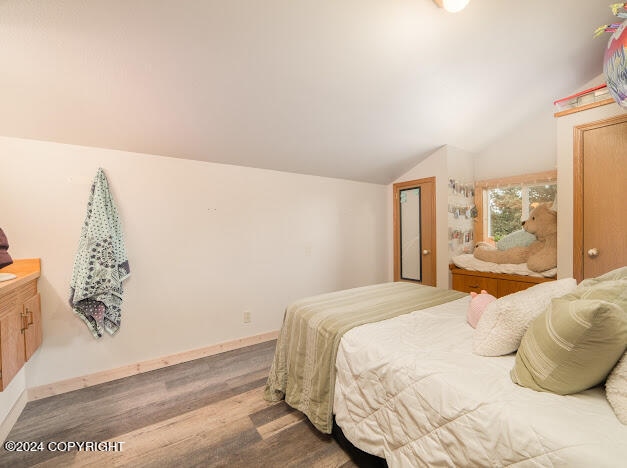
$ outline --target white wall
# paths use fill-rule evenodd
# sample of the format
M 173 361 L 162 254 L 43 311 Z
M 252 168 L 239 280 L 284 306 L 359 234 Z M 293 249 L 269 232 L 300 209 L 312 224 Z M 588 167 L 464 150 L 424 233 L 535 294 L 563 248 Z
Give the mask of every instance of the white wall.
M 476 154 L 465 151 L 449 145 L 447 147 L 447 167 L 448 177 L 469 184 L 473 183 L 475 179 Z
M 425 159 L 397 179 L 393 183 L 401 182 L 430 177 L 436 177 L 436 246 L 437 260 L 436 265 L 437 271 L 435 284 L 439 287 L 448 288 L 450 284 L 448 236 L 448 178 L 455 178 L 469 183 L 473 183 L 473 159 L 474 155 L 458 148 L 447 145 L 436 150 Z M 390 253 L 390 265 L 388 271 L 388 277 L 393 278 L 393 204 L 392 196 L 393 184 L 389 184 L 388 189 L 388 224 L 389 228 L 388 249 Z
M 8 236 L 12 258 L 42 257 L 41 289 L 44 342 L 27 366 L 26 385 L 32 387 L 226 341 L 279 329 L 287 303 L 299 297 L 385 281 L 389 261 L 387 247 L 386 200 L 387 186 L 125 152 L 0 137 L 0 224 Z M 132 273 L 125 285 L 122 326 L 117 336 L 95 340 L 81 321 L 73 315 L 67 303 L 70 276 L 91 182 L 99 166 L 104 168 L 121 215 Z M 252 311 L 252 324 L 243 324 L 243 310 Z M 0 411 L 13 403 L 0 400 Z
M 436 150 L 424 160 L 397 179 L 393 183 L 431 177 L 436 177 L 436 239 L 437 267 L 436 283 L 438 287 L 448 287 L 448 253 L 447 196 L 448 192 L 447 185 L 448 178 L 447 167 L 447 147 L 445 146 Z M 388 238 L 388 252 L 393 253 L 393 233 L 392 196 L 393 184 L 389 184 L 388 189 L 388 221 L 387 225 L 390 232 Z M 389 270 L 393 271 L 393 255 L 390 255 L 390 266 L 388 271 L 389 277 L 393 277 Z
M 475 163 L 475 180 L 483 180 L 498 177 L 540 172 L 557 168 L 558 174 L 558 230 L 559 234 L 558 251 L 558 278 L 571 277 L 573 273 L 573 258 L 572 254 L 573 242 L 573 127 L 579 125 L 614 116 L 626 111 L 616 104 L 611 104 L 556 118 L 553 115 L 553 109 L 548 107 L 540 113 L 529 118 L 510 133 L 505 135 L 476 156 Z M 605 83 L 602 73 L 573 93 L 577 92 Z
M 573 277 L 573 219 L 574 215 L 573 202 L 573 127 L 609 118 L 627 112 L 617 104 L 613 103 L 560 117 L 557 121 L 557 158 L 558 180 L 558 231 L 559 235 L 558 242 L 558 278 Z
M 445 181 L 450 177 L 463 179 L 474 172 L 474 180 L 479 180 L 558 169 L 558 195 L 559 205 L 558 228 L 559 235 L 558 250 L 558 278 L 572 277 L 573 218 L 573 126 L 611 117 L 626 112 L 616 104 L 611 104 L 557 118 L 553 117 L 553 108 L 548 108 L 540 114 L 531 117 L 514 131 L 505 136 L 485 150 L 474 156 L 474 166 L 470 166 L 468 162 L 473 156 L 454 147 L 446 146 L 439 149 L 422 162 L 400 177 L 395 182 L 436 176 L 437 220 L 438 286 L 448 287 L 448 254 L 445 248 L 447 244 L 446 205 L 441 202 L 447 198 Z M 391 184 L 388 188 L 388 223 L 392 227 L 392 189 Z M 586 84 L 582 90 L 597 85 L 602 79 L 602 75 Z M 390 253 L 390 264 L 388 268 L 388 278 L 393 277 L 393 258 Z M 388 235 L 388 252 L 392 252 L 392 230 Z
M 475 180 L 480 180 L 541 172 L 556 169 L 556 138 L 555 125 L 552 105 L 548 106 L 535 115 L 530 115 L 528 119 L 501 137 L 476 155 L 474 170 Z
M 9 425 L 1 426 L 26 388 L 26 379 L 25 374 L 26 368 L 24 367 L 17 373 L 6 388 L 0 392 L 0 442 L 2 442 L 8 433 Z
M 547 103 L 545 107 L 536 112 L 531 114 L 514 128 L 507 132 L 481 151 L 475 156 L 474 173 L 475 181 L 554 170 L 557 166 L 557 144 L 556 119 L 553 115 L 554 109 L 551 103 Z M 600 74 L 580 88 L 572 91 L 575 93 L 605 83 L 604 75 Z M 561 97 L 556 95 L 556 99 Z
M 474 197 L 455 193 L 449 188 L 447 192 L 447 241 L 448 251 L 447 262 L 450 263 L 453 256 L 466 252 L 474 247 L 474 240 L 463 242 L 463 236 L 459 239 L 449 239 L 449 230 L 458 230 L 464 233 L 470 231 L 474 231 L 474 220 L 463 215 L 456 218 L 453 213 L 448 211 L 448 205 L 459 205 L 471 208 L 474 204 Z M 448 179 L 452 179 L 464 185 L 468 185 L 472 186 L 475 180 L 474 176 L 475 154 L 460 149 L 452 146 L 447 146 L 447 165 Z M 449 286 L 453 283 L 449 281 Z

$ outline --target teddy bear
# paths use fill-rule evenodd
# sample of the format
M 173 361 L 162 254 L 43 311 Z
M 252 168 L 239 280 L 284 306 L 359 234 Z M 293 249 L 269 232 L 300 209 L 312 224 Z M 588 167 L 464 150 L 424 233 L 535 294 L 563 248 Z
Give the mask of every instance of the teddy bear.
M 514 247 L 506 250 L 488 249 L 479 246 L 473 251 L 476 259 L 499 264 L 515 264 L 526 263 L 529 270 L 536 272 L 541 272 L 557 267 L 557 212 L 552 209 L 553 202 L 539 204 L 529 215 L 528 219 L 522 223 L 523 229 L 536 236 L 537 240 L 527 247 Z
M 473 327 L 471 328 L 476 328 L 477 324 L 487 305 L 496 300 L 496 297 L 488 294 L 486 290 L 482 290 L 478 295 L 476 292 L 470 292 L 471 298 L 468 309 L 467 314 L 467 322 Z

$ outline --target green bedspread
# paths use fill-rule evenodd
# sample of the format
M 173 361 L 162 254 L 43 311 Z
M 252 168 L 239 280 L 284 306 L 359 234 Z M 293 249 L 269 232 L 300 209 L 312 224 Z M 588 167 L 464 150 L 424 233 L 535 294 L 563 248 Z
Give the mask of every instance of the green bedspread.
M 291 304 L 286 311 L 265 391 L 265 400 L 276 401 L 284 398 L 287 403 L 305 414 L 318 430 L 324 433 L 331 433 L 336 357 L 340 341 L 344 333 L 357 326 L 390 318 L 417 310 L 434 306 L 463 297 L 464 293 L 403 282 L 396 282 L 368 286 L 325 294 L 299 300 Z

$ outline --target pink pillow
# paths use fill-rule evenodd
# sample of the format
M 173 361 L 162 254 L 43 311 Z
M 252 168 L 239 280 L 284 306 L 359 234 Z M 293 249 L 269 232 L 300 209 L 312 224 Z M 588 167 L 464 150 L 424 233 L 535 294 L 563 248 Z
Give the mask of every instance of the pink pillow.
M 480 294 L 473 292 L 470 293 L 471 297 L 467 314 L 467 322 L 474 328 L 476 328 L 477 324 L 487 305 L 496 300 L 496 298 L 489 294 L 485 290 L 481 290 Z

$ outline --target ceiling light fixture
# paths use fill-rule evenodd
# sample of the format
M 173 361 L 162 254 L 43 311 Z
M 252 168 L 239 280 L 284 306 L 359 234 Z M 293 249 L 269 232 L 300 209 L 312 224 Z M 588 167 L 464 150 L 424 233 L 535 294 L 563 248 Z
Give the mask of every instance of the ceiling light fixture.
M 449 12 L 458 12 L 462 10 L 466 7 L 470 0 L 433 0 L 435 4 Z

